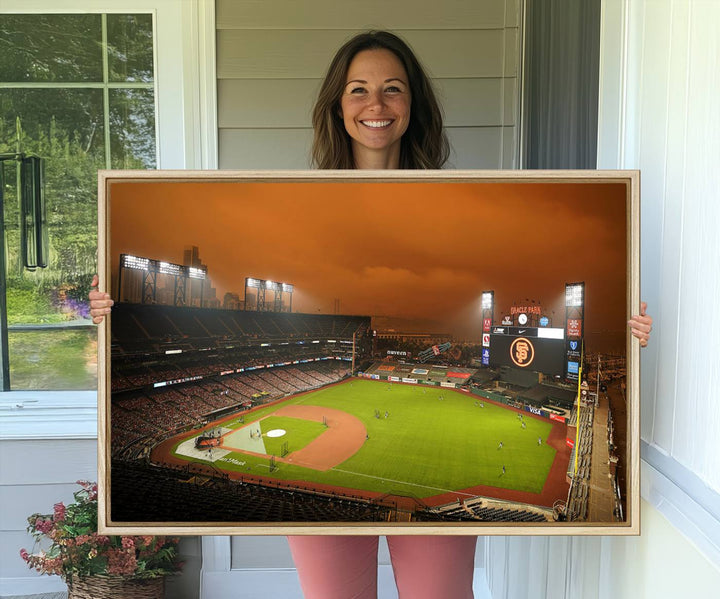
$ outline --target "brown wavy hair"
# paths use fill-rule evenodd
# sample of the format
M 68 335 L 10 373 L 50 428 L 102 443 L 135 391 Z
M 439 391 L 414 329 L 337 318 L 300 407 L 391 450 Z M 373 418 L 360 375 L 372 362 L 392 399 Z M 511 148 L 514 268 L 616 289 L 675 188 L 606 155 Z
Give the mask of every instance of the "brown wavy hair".
M 359 52 L 366 50 L 382 49 L 391 51 L 402 63 L 408 76 L 411 95 L 411 108 L 409 125 L 401 140 L 400 169 L 440 169 L 449 157 L 449 146 L 442 124 L 442 113 L 429 78 L 407 43 L 394 34 L 386 31 L 371 31 L 355 35 L 338 50 L 329 66 L 313 110 L 312 119 L 314 134 L 312 149 L 312 164 L 320 169 L 355 169 L 350 136 L 346 131 L 341 115 L 340 104 L 350 63 Z

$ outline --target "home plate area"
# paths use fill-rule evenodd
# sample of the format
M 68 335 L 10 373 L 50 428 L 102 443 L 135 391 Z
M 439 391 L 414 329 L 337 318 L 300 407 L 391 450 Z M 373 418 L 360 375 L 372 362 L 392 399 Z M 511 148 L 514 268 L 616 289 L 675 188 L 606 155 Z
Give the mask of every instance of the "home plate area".
M 176 452 L 177 454 L 192 458 L 214 462 L 232 452 L 217 446 L 210 449 L 199 449 L 195 447 L 195 436 L 183 442 L 177 447 Z

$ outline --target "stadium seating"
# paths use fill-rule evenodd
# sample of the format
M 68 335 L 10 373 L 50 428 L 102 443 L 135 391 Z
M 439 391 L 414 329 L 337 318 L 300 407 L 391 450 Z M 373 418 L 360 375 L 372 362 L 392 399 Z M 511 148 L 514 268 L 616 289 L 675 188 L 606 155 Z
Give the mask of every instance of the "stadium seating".
M 127 392 L 113 397 L 111 414 L 112 426 L 112 454 L 117 455 L 125 452 L 132 443 L 145 443 L 148 438 L 154 438 L 160 433 L 172 434 L 180 430 L 211 421 L 213 412 L 234 406 L 239 410 L 246 408 L 241 404 L 249 402 L 253 405 L 295 393 L 312 389 L 341 380 L 349 374 L 349 369 L 344 361 L 330 360 L 326 362 L 315 362 L 288 367 L 280 367 L 191 382 L 147 390 L 142 389 Z M 252 398 L 262 392 L 270 393 L 261 400 Z M 294 378 L 292 373 L 302 375 Z
M 358 499 L 350 499 L 325 493 L 271 487 L 233 481 L 209 470 L 199 475 L 188 468 L 178 469 L 150 466 L 141 461 L 113 460 L 111 467 L 113 482 L 111 492 L 112 522 L 140 521 L 145 522 L 326 522 L 380 522 L 388 520 L 391 508 Z
M 579 441 L 572 451 L 568 465 L 567 477 L 571 480 L 571 484 L 566 512 L 567 519 L 571 521 L 576 520 L 583 521 L 587 518 L 588 502 L 588 488 L 592 464 L 594 408 L 590 406 L 582 409 L 578 424 L 577 410 L 574 409 L 571 415 L 570 424 L 579 427 L 578 433 Z M 577 472 L 575 472 L 576 455 L 577 453 Z

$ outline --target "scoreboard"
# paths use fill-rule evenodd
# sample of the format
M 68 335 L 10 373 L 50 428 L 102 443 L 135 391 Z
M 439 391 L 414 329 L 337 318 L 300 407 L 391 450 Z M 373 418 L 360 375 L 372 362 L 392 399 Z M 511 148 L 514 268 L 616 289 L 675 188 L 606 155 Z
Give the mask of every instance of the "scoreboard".
M 506 366 L 540 372 L 544 374 L 562 377 L 565 373 L 566 346 L 564 329 L 559 328 L 504 326 L 493 326 L 489 334 L 489 339 L 483 338 L 483 355 L 487 349 L 489 366 Z

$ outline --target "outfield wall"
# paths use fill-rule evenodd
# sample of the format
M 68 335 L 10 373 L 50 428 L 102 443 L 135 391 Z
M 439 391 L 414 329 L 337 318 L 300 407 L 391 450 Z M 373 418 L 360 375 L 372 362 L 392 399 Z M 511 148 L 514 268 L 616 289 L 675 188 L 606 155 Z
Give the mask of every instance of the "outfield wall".
M 523 404 L 521 407 L 501 394 L 497 394 L 489 391 L 474 388 L 470 390 L 474 395 L 478 395 L 495 402 L 510 406 L 547 419 L 565 424 L 567 424 L 569 420 L 568 418 L 552 413 L 547 410 L 533 406 Z
M 357 377 L 382 381 L 390 383 L 401 383 L 422 385 L 439 387 L 443 387 L 455 389 L 459 387 L 454 383 L 442 382 L 405 377 L 401 377 L 389 375 L 371 374 L 370 373 L 358 372 Z

